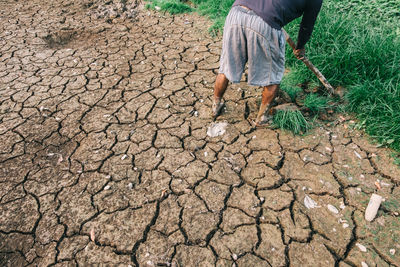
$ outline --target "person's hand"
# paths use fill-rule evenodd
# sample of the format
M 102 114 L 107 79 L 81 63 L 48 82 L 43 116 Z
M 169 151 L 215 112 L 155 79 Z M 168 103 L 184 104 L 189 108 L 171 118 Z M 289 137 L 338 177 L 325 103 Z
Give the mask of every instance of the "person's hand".
M 295 55 L 297 59 L 301 60 L 304 59 L 305 55 L 305 48 L 301 48 L 303 49 L 295 49 L 294 51 L 294 55 Z

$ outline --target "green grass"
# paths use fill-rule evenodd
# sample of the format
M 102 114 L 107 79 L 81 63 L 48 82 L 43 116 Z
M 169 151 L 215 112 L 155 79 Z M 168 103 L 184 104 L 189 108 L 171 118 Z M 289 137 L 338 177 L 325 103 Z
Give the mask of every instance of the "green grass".
M 194 9 L 188 5 L 178 0 L 150 0 L 148 4 L 146 6 L 147 8 L 156 9 L 157 6 L 161 9 L 159 10 L 167 11 L 171 14 L 175 14 L 188 13 L 192 11 Z
M 397 153 L 393 152 L 392 154 L 391 152 L 391 156 L 394 160 L 394 163 L 399 166 L 400 166 L 400 153 Z
M 280 88 L 288 94 L 293 102 L 294 102 L 296 97 L 302 90 L 299 85 L 304 82 L 301 75 L 297 75 L 296 71 L 292 71 L 283 77 L 283 78 L 280 85 Z
M 329 99 L 328 97 L 322 96 L 319 95 L 314 93 L 311 93 L 307 95 L 304 101 L 304 106 L 308 108 L 311 112 L 316 113 L 317 113 L 329 107 L 330 105 L 328 104 L 330 100 Z
M 368 16 L 372 16 L 378 19 L 383 19 L 387 21 L 389 20 L 394 22 L 394 21 L 398 20 L 400 9 L 400 4 L 399 0 L 371 0 L 367 1 L 363 0 L 347 0 L 349 1 L 338 2 L 337 4 L 338 12 L 344 12 L 354 14 L 352 15 L 363 17 Z
M 224 25 L 225 19 L 228 14 L 231 7 L 235 0 L 193 0 L 193 3 L 197 6 L 197 10 L 200 14 L 208 17 L 214 22 L 213 26 L 209 29 L 212 34 L 215 34 L 221 31 Z
M 399 81 L 395 82 L 391 80 L 385 81 L 375 80 L 373 81 L 367 81 L 358 85 L 353 86 L 351 91 L 347 95 L 349 102 L 348 109 L 357 113 L 360 120 L 360 124 L 368 134 L 375 138 L 380 144 L 386 145 L 400 151 L 400 85 Z
M 325 2 L 318 19 L 311 39 L 306 47 L 309 58 L 321 71 L 334 86 L 342 85 L 348 89 L 346 99 L 348 103 L 346 111 L 355 113 L 358 118 L 363 129 L 380 143 L 400 151 L 400 27 L 399 20 L 400 1 L 374 1 L 374 5 L 365 5 L 365 1 L 341 1 L 331 0 Z M 287 65 L 308 81 L 317 81 L 310 71 L 293 57 L 288 47 L 287 54 Z M 291 36 L 297 36 L 298 21 L 285 27 Z M 380 8 L 386 12 L 372 15 L 367 10 Z M 337 12 L 344 8 L 347 12 Z M 392 11 L 396 9 L 398 15 Z M 386 17 L 384 21 L 381 16 Z
M 399 200 L 390 198 L 388 199 L 386 199 L 383 203 L 382 201 L 382 205 L 385 209 L 393 212 L 394 211 L 398 211 L 400 208 L 400 204 Z M 393 225 L 396 226 L 397 228 L 397 225 Z
M 345 99 L 349 102 L 345 111 L 353 112 L 358 118 L 363 129 L 380 143 L 400 151 L 400 7 L 400 0 L 351 0 L 347 1 L 337 0 L 325 0 L 314 29 L 313 35 L 306 46 L 307 55 L 311 61 L 325 76 L 333 86 L 344 86 L 348 92 Z M 214 25 L 210 30 L 215 33 L 222 30 L 225 18 L 229 11 L 234 0 L 193 0 L 190 6 L 180 0 L 152 0 L 151 3 L 170 2 L 177 4 L 182 4 L 214 21 Z M 317 79 L 307 67 L 293 56 L 290 47 L 286 46 L 286 66 L 291 70 L 287 78 L 282 81 L 282 89 L 286 91 L 293 100 L 297 96 L 299 83 L 318 83 Z M 296 39 L 300 20 L 298 19 L 284 27 L 293 39 Z M 161 9 L 168 10 L 172 7 L 160 5 Z M 308 96 L 312 98 L 316 96 Z
M 276 114 L 274 115 L 273 120 L 274 125 L 282 129 L 288 130 L 294 133 L 295 134 L 302 134 L 312 128 L 311 124 L 307 120 L 299 110 L 294 111 L 290 110 L 278 110 Z

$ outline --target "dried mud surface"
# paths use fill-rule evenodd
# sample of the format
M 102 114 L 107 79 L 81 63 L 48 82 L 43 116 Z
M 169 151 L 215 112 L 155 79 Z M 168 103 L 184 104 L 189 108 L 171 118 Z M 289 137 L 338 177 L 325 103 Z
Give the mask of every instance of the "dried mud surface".
M 244 83 L 230 87 L 226 95 L 227 109 L 218 120 L 229 122 L 225 134 L 214 138 L 206 136 L 207 128 L 210 124 L 210 99 L 221 47 L 220 38 L 212 39 L 207 33 L 208 21 L 196 15 L 171 16 L 144 10 L 143 5 L 126 1 L 108 13 L 98 3 L 87 1 L 22 1 L 0 0 L 0 266 L 73 266 L 77 265 L 128 266 L 344 266 L 400 266 L 399 227 L 400 171 L 390 160 L 389 151 L 370 144 L 362 134 L 352 130 L 350 120 L 337 119 L 331 127 L 323 124 L 305 136 L 295 136 L 279 130 L 252 128 L 246 118 L 256 112 L 259 92 Z M 386 199 L 372 224 L 364 221 L 364 211 L 378 179 L 382 188 L 377 192 Z M 315 201 L 316 207 L 308 209 L 303 202 L 305 198 Z

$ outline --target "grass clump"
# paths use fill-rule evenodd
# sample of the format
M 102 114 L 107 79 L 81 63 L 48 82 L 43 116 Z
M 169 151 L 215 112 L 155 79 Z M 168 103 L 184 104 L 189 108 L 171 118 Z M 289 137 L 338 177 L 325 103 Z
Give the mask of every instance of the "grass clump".
M 278 127 L 292 132 L 295 134 L 302 134 L 304 133 L 311 128 L 311 124 L 310 124 L 299 110 L 278 110 L 274 116 L 273 119 L 273 123 Z
M 188 13 L 193 11 L 192 7 L 178 0 L 150 0 L 148 4 L 146 6 L 147 8 L 156 9 L 156 7 L 159 7 L 160 9 L 161 10 L 169 12 L 171 14 L 175 14 Z
M 304 101 L 304 106 L 308 108 L 311 112 L 316 113 L 317 113 L 329 107 L 329 98 L 313 93 L 307 95 Z
M 293 102 L 294 102 L 297 95 L 303 90 L 300 88 L 300 84 L 304 82 L 301 75 L 296 75 L 296 71 L 294 70 L 295 71 L 291 71 L 286 75 L 283 78 L 280 85 L 280 88 L 287 93 Z

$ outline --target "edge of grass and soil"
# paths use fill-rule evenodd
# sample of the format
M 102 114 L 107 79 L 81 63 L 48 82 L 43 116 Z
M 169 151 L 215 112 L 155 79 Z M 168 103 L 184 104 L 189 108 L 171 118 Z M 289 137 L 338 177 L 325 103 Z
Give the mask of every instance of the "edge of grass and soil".
M 340 98 L 329 97 L 324 91 L 322 86 L 312 72 L 301 62 L 294 57 L 290 47 L 286 45 L 286 66 L 291 70 L 283 78 L 281 86 L 293 102 L 302 107 L 301 111 L 278 111 L 274 117 L 274 122 L 278 127 L 290 130 L 295 133 L 301 133 L 309 129 L 311 124 L 308 116 L 312 119 L 319 115 L 326 115 L 338 110 L 354 114 L 358 120 L 358 128 L 362 129 L 381 146 L 386 146 L 396 151 L 395 161 L 400 163 L 400 79 L 400 25 L 398 21 L 400 17 L 400 0 L 376 0 L 366 3 L 360 0 L 341 1 L 337 0 L 325 0 L 317 20 L 312 37 L 306 46 L 307 56 L 321 71 L 334 87 L 345 90 L 344 96 Z M 215 34 L 222 31 L 225 18 L 229 12 L 234 0 L 194 0 L 190 1 L 180 0 L 150 0 L 146 2 L 148 8 L 167 11 L 172 14 L 196 12 L 211 19 L 215 23 L 210 29 L 211 34 Z M 285 26 L 286 31 L 293 37 L 297 37 L 300 18 Z

